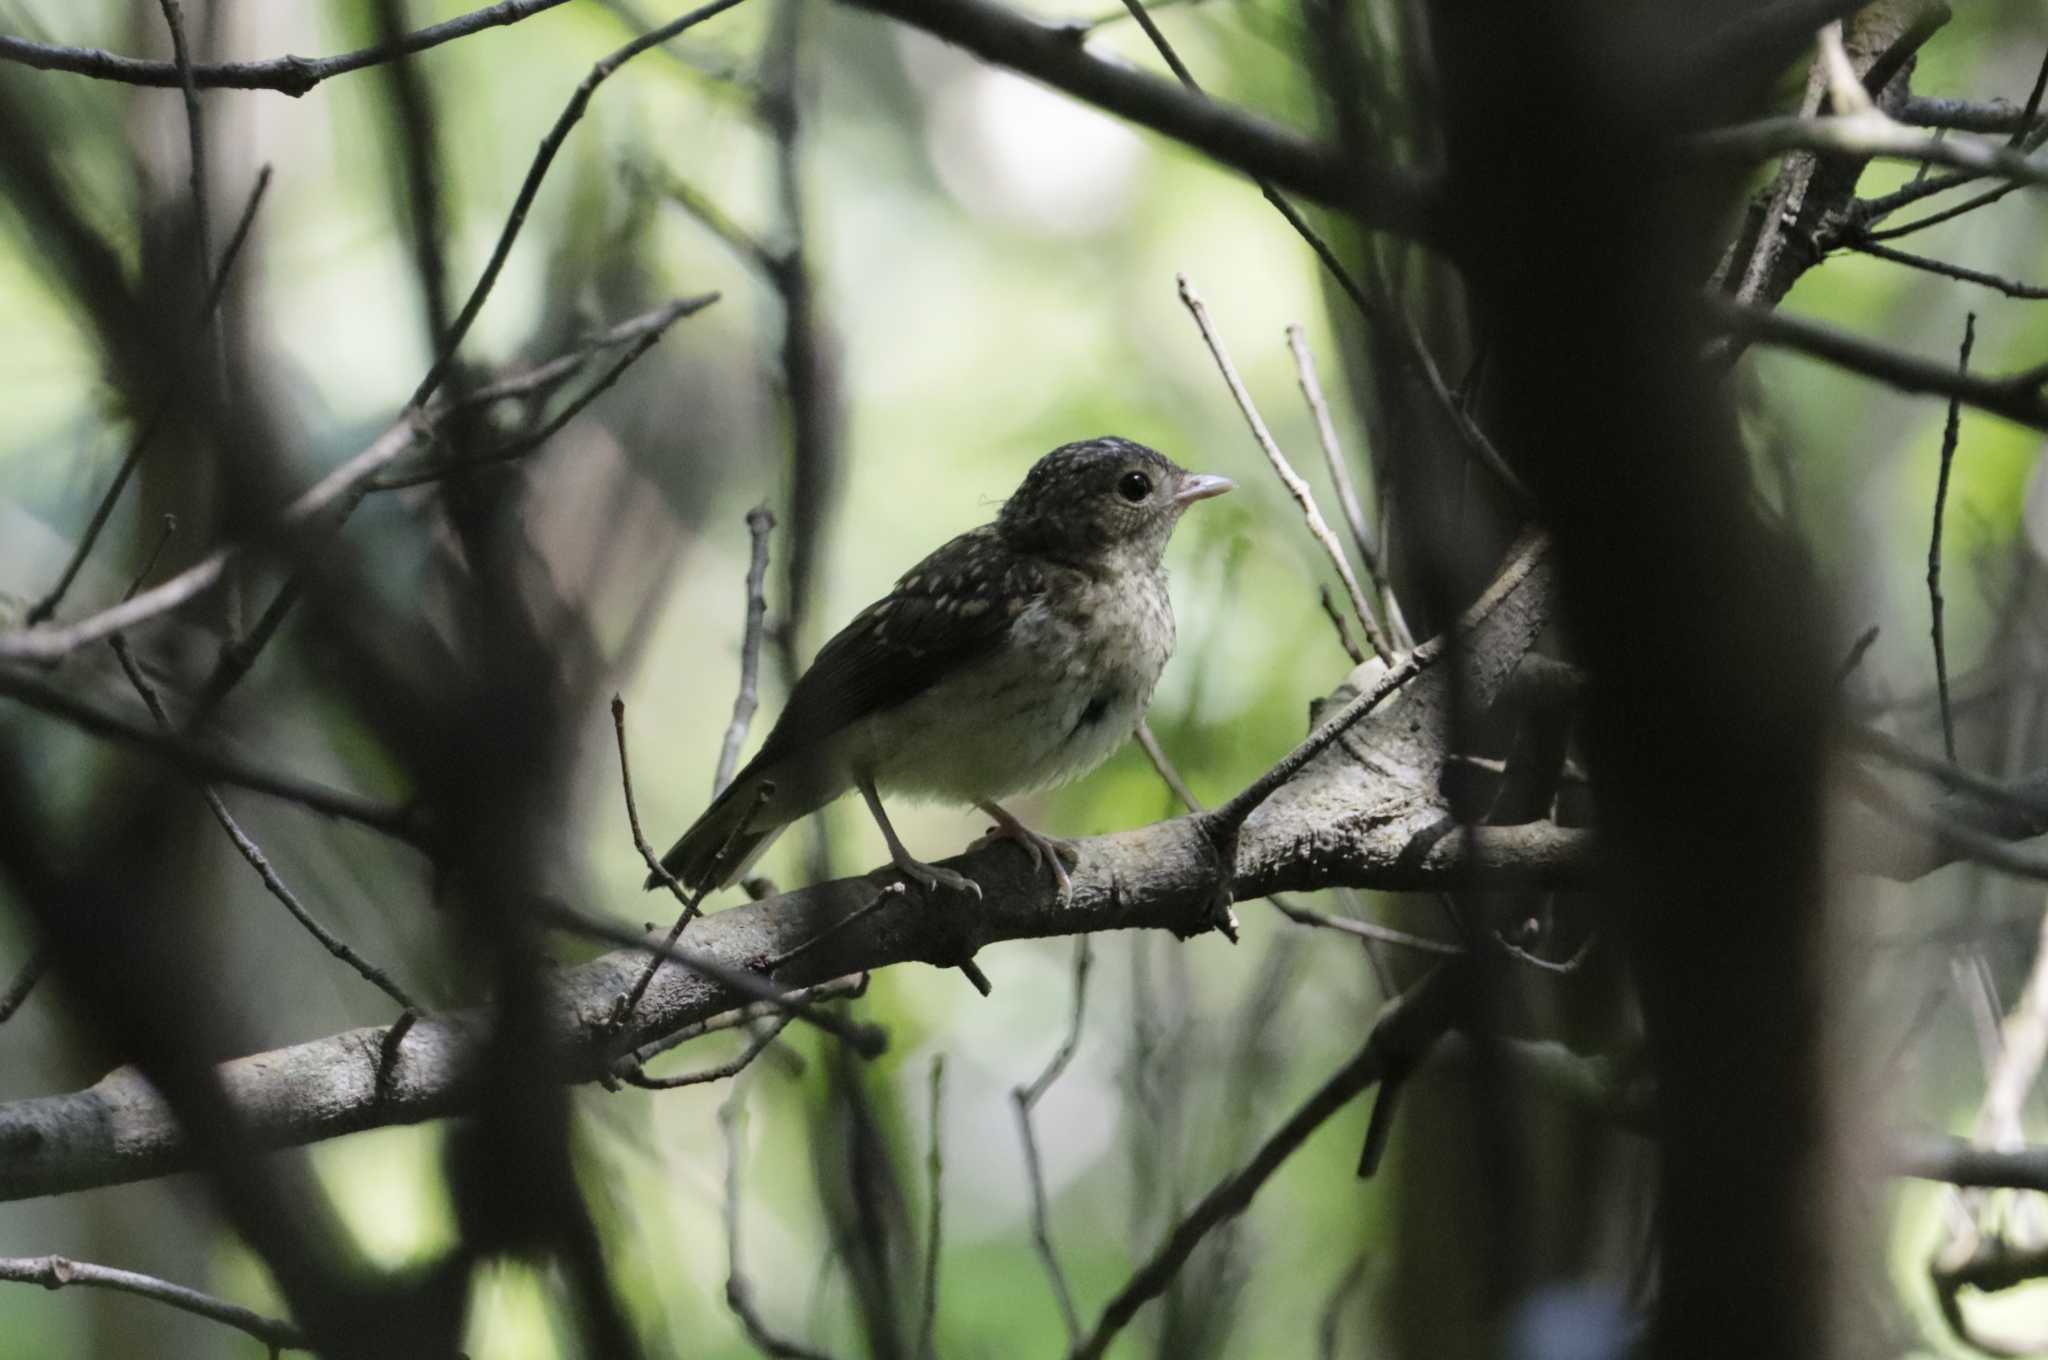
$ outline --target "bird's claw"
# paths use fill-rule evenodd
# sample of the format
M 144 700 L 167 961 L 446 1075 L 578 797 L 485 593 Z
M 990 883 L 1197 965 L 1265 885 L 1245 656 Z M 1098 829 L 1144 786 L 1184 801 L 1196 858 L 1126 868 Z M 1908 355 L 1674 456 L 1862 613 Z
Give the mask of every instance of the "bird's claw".
M 976 881 L 957 871 L 907 858 L 897 862 L 897 868 L 908 879 L 917 883 L 928 893 L 941 889 L 957 893 L 971 893 L 978 901 L 983 897 L 982 889 Z
M 1073 888 L 1069 870 L 1078 865 L 1080 857 L 1079 849 L 1071 842 L 1039 833 L 1018 823 L 1009 826 L 999 825 L 993 827 L 969 849 L 978 849 L 999 841 L 1010 841 L 1020 846 L 1027 855 L 1034 874 L 1043 864 L 1050 863 L 1058 892 L 1058 900 L 1062 905 L 1071 900 Z

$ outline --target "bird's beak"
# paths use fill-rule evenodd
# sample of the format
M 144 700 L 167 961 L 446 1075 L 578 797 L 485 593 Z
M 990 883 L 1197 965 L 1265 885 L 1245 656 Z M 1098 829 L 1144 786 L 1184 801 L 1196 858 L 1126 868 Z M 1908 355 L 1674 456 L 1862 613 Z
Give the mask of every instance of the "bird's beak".
M 1236 488 L 1234 481 L 1224 476 L 1208 474 L 1196 474 L 1185 479 L 1173 496 L 1174 505 L 1183 507 L 1197 501 L 1222 495 Z

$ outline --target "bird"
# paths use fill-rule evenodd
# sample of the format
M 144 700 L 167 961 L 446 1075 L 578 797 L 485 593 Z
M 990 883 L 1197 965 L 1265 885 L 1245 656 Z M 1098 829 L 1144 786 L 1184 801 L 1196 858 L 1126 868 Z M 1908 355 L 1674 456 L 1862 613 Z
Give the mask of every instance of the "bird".
M 700 894 L 739 880 L 784 828 L 856 788 L 879 827 L 896 870 L 925 890 L 982 895 L 971 877 L 915 859 L 892 827 L 881 794 L 977 807 L 996 823 L 988 838 L 1019 843 L 1035 871 L 1048 862 L 1061 901 L 1070 900 L 1073 846 L 1027 827 L 998 801 L 1066 783 L 1098 767 L 1134 732 L 1174 646 L 1175 627 L 1162 559 L 1169 538 L 1187 507 L 1235 488 L 1227 476 L 1190 473 L 1151 447 L 1113 435 L 1066 443 L 1039 458 L 991 522 L 960 534 L 930 553 L 827 642 L 798 680 L 758 752 L 659 862 L 664 872 Z

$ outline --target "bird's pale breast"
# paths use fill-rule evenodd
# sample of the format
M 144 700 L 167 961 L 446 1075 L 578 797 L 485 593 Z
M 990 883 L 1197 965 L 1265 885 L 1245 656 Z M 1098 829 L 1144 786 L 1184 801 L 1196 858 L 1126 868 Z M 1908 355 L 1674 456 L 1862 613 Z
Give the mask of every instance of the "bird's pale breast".
M 1151 566 L 1137 566 L 1105 577 L 1061 572 L 1043 595 L 1023 605 L 998 649 L 901 706 L 868 717 L 855 741 L 855 759 L 869 760 L 883 791 L 961 802 L 993 800 L 1057 785 L 1089 772 L 1115 751 L 1133 732 L 1174 645 L 1174 625 L 1163 573 Z

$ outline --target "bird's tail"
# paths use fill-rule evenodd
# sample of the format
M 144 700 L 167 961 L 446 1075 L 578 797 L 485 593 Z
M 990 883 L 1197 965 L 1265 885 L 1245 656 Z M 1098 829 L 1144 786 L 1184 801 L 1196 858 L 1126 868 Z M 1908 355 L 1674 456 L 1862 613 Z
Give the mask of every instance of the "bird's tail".
M 659 862 L 688 889 L 709 891 L 729 885 L 746 872 L 788 823 L 757 817 L 774 790 L 774 783 L 749 769 L 733 780 Z M 643 885 L 650 889 L 660 885 L 660 877 L 650 874 Z

